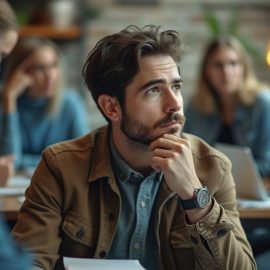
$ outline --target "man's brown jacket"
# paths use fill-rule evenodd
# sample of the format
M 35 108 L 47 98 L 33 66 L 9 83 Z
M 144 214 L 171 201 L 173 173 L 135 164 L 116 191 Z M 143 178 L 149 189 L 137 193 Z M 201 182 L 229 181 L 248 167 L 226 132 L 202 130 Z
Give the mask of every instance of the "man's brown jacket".
M 18 221 L 13 230 L 15 236 L 33 255 L 34 265 L 46 270 L 57 269 L 63 269 L 62 262 L 62 256 L 89 258 L 105 258 L 111 247 L 116 229 L 121 207 L 121 197 L 111 165 L 109 145 L 109 132 L 108 127 L 103 127 L 86 136 L 54 145 L 45 150 L 42 159 L 33 176 L 31 184 L 26 193 L 26 199 L 19 214 Z M 192 143 L 193 157 L 197 174 L 202 184 L 208 186 L 214 202 L 211 212 L 197 224 L 189 225 L 185 222 L 185 213 L 179 206 L 177 202 L 177 195 L 171 191 L 163 180 L 157 196 L 152 214 L 154 229 L 159 244 L 160 260 L 160 269 L 165 270 L 219 269 L 238 270 L 245 270 L 256 269 L 255 263 L 251 249 L 239 220 L 239 215 L 236 209 L 236 199 L 235 186 L 231 173 L 231 165 L 227 158 L 196 137 L 185 133 L 184 137 Z

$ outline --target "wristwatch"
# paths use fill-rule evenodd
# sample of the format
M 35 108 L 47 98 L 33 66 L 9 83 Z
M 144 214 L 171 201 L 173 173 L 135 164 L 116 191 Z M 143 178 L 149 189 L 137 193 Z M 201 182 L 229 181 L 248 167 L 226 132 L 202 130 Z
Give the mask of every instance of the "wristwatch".
M 197 190 L 196 188 L 194 191 L 194 195 L 192 199 L 187 200 L 183 200 L 180 198 L 178 198 L 178 201 L 181 206 L 184 210 L 189 210 L 197 208 L 201 208 L 202 209 L 206 207 L 209 203 L 211 199 L 211 197 L 207 187 L 205 186 Z

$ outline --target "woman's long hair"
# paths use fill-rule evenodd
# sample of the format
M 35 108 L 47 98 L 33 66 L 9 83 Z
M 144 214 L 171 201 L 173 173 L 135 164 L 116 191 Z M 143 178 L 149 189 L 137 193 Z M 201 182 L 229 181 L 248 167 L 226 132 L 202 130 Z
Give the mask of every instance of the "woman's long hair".
M 46 38 L 40 37 L 24 37 L 19 40 L 14 49 L 10 55 L 7 60 L 7 64 L 5 78 L 9 78 L 19 65 L 25 61 L 29 57 L 42 48 L 47 47 L 54 51 L 58 58 L 59 71 L 60 73 L 59 77 L 59 81 L 52 97 L 50 97 L 47 111 L 49 115 L 54 115 L 57 111 L 59 107 L 59 103 L 60 99 L 62 86 L 63 82 L 63 78 L 62 70 L 60 62 L 61 57 L 60 52 L 57 46 L 50 40 Z
M 211 41 L 207 46 L 202 60 L 200 69 L 196 89 L 192 101 L 194 105 L 201 113 L 208 114 L 213 112 L 217 110 L 219 105 L 219 98 L 215 90 L 213 89 L 208 81 L 206 74 L 206 66 L 207 66 L 209 57 L 219 49 L 222 48 L 229 48 L 234 50 L 238 55 L 240 62 L 243 67 L 243 75 L 242 82 L 239 89 L 237 93 L 239 101 L 243 104 L 248 105 L 252 104 L 254 101 L 258 92 L 264 87 L 264 84 L 258 81 L 252 69 L 250 59 L 246 51 L 242 45 L 239 40 L 232 36 L 228 35 L 223 35 Z

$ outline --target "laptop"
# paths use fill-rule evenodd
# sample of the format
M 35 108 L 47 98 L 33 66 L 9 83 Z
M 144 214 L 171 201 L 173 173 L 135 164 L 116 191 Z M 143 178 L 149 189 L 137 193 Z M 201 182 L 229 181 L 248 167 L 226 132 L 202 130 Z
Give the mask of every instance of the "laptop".
M 265 201 L 270 201 L 270 198 L 266 189 L 263 183 L 263 181 L 259 173 L 254 159 L 251 151 L 249 147 L 245 147 L 241 146 L 225 144 L 221 143 L 216 143 L 214 147 L 224 154 L 231 160 L 232 166 L 232 174 L 234 178 L 236 186 L 237 197 L 240 199 L 254 200 Z

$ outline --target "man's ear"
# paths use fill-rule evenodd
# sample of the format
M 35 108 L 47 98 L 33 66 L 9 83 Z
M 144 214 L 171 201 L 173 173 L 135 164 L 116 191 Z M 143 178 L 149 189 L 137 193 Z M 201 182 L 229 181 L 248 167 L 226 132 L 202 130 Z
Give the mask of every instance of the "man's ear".
M 121 109 L 118 100 L 114 97 L 112 97 L 108 95 L 103 94 L 98 97 L 98 102 L 99 106 L 103 112 L 111 121 L 115 121 L 119 120 L 121 112 Z

